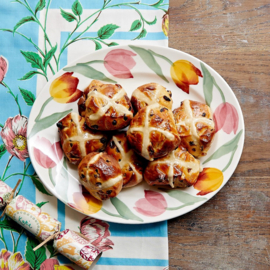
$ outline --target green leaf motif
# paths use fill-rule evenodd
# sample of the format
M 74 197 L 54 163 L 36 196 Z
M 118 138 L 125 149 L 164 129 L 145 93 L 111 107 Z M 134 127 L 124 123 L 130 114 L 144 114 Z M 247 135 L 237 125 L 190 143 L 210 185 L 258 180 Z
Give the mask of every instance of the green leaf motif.
M 54 257 L 55 256 L 57 252 L 54 248 L 53 245 L 53 241 L 51 241 L 47 243 L 46 246 L 46 247 L 50 253 L 50 258 Z
M 33 105 L 35 101 L 35 97 L 33 93 L 27 90 L 23 89 L 19 87 L 20 92 L 24 100 L 28 106 L 32 106 Z
M 66 115 L 72 111 L 72 109 L 66 111 L 58 113 L 55 113 L 46 117 L 42 119 L 41 119 L 35 123 L 30 133 L 29 138 L 29 139 L 34 136 L 34 135 L 42 130 L 43 130 L 51 126 L 56 123 L 61 119 L 66 116 Z
M 35 22 L 35 18 L 32 16 L 28 16 L 23 18 L 14 26 L 13 31 L 13 33 L 22 25 L 28 22 Z
M 164 0 L 159 0 L 155 3 L 150 5 L 150 6 L 158 8 L 156 7 L 159 7 L 162 3 L 163 5 Z
M 71 22 L 75 20 L 77 20 L 75 16 L 71 13 L 65 11 L 61 8 L 60 7 L 62 17 L 69 22 Z
M 21 229 L 21 228 L 17 223 L 10 219 L 3 219 L 5 220 L 1 220 L 0 223 L 0 228 L 2 228 L 10 231 L 17 232 L 19 233 Z
M 55 188 L 56 193 L 58 194 L 63 201 L 67 202 L 68 200 L 68 194 L 67 194 L 69 183 L 68 169 L 67 162 L 66 158 L 64 156 L 63 162 L 63 166 L 61 166 L 60 177 L 58 174 L 57 178 L 57 182 Z
M 51 48 L 51 49 L 45 56 L 43 64 L 45 68 L 46 68 L 49 63 L 54 55 L 56 51 L 57 47 L 57 45 Z
M 21 51 L 23 50 L 20 51 L 26 60 L 26 61 L 30 63 L 33 68 L 38 68 L 42 70 L 44 70 L 44 69 L 41 57 L 36 53 L 34 52 Z
M 65 71 L 71 71 L 76 72 L 85 76 L 86 77 L 93 79 L 104 81 L 110 83 L 116 83 L 116 81 L 110 79 L 105 76 L 102 72 L 98 71 L 92 67 L 85 64 L 78 64 L 75 66 L 68 67 L 63 69 Z
M 144 29 L 142 29 L 142 31 L 140 33 L 135 39 L 136 41 L 136 39 L 140 39 L 146 37 L 147 33 L 148 32 Z
M 130 30 L 131 31 L 135 31 L 141 28 L 142 26 L 142 24 L 140 20 L 135 20 L 132 24 Z
M 204 201 L 207 199 L 191 195 L 183 191 L 179 190 L 168 190 L 167 193 L 170 196 L 176 199 L 180 202 L 186 204 L 194 204 L 198 202 Z
M 101 44 L 97 41 L 93 40 L 95 44 L 95 50 L 99 50 L 103 48 L 102 47 Z
M 37 240 L 31 237 L 30 236 L 27 240 L 26 246 L 25 257 L 27 261 L 28 262 L 29 262 L 32 268 L 38 270 L 40 269 L 40 265 L 46 260 L 46 250 L 44 246 L 40 247 L 38 250 L 34 251 L 33 250 L 39 243 Z
M 44 0 L 39 0 L 37 3 L 37 4 L 35 8 L 35 14 L 36 16 L 37 12 L 43 10 L 46 4 L 46 1 Z
M 213 93 L 214 79 L 208 70 L 202 62 L 200 62 L 203 75 L 203 90 L 206 103 L 209 107 L 211 105 Z
M 115 42 L 112 42 L 108 44 L 109 47 L 116 46 L 120 45 L 119 44 Z
M 0 146 L 0 160 L 2 157 L 6 152 L 7 151 L 5 146 L 6 145 L 2 144 Z
M 112 198 L 110 198 L 111 203 L 112 203 L 121 217 L 127 220 L 134 220 L 143 222 L 143 220 L 139 217 L 137 216 L 133 213 L 131 211 L 121 200 L 116 197 Z
M 235 147 L 237 146 L 241 136 L 243 132 L 243 130 L 240 130 L 238 134 L 231 140 L 223 145 L 218 149 L 216 150 L 214 154 L 213 154 L 205 161 L 202 163 L 204 164 L 212 160 L 218 159 L 219 158 L 231 152 L 235 151 Z
M 36 203 L 36 206 L 40 208 L 46 204 L 50 202 L 48 201 L 44 202 Z
M 156 24 L 157 20 L 156 16 L 153 21 L 149 21 L 145 20 L 145 21 L 148 25 L 152 25 Z
M 38 175 L 33 175 L 32 174 L 31 179 L 36 188 L 42 193 L 47 195 L 52 196 L 51 194 L 47 192 L 47 191 L 43 185 L 39 180 L 37 176 Z
M 169 82 L 165 76 L 163 75 L 161 67 L 159 65 L 155 59 L 152 53 L 147 50 L 143 48 L 138 47 L 131 45 L 128 46 L 137 53 L 149 68 L 155 72 L 159 77 L 168 83 L 170 83 Z
M 27 80 L 31 78 L 35 75 L 39 75 L 37 74 L 42 75 L 43 75 L 43 74 L 37 71 L 30 71 L 28 72 L 21 78 L 18 80 Z
M 80 16 L 82 14 L 83 10 L 83 8 L 79 0 L 77 0 L 73 3 L 72 7 L 72 11 L 75 15 Z
M 99 29 L 97 34 L 100 39 L 107 39 L 111 37 L 114 33 L 117 28 L 118 28 L 120 27 L 114 24 L 108 24 L 104 26 Z

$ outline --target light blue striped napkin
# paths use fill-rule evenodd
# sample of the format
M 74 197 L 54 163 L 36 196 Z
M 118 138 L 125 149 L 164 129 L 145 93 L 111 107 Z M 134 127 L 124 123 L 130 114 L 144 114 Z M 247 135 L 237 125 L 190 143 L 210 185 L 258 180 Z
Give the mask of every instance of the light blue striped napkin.
M 100 270 L 140 270 L 163 270 L 168 266 L 168 247 L 167 222 L 143 225 L 124 225 L 104 222 L 88 218 L 88 219 L 47 194 L 41 183 L 31 176 L 34 172 L 26 151 L 22 150 L 25 145 L 25 132 L 24 128 L 27 124 L 27 119 L 36 96 L 53 73 L 60 69 L 72 61 L 96 50 L 119 44 L 148 44 L 168 46 L 167 31 L 167 20 L 168 0 L 97 0 L 93 1 L 85 0 L 76 0 L 72 1 L 62 0 L 16 0 L 12 2 L 5 0 L 0 5 L 0 61 L 0 121 L 2 138 L 0 145 L 0 178 L 13 188 L 18 178 L 23 180 L 19 193 L 33 202 L 40 203 L 50 201 L 41 208 L 62 222 L 62 229 L 67 228 L 78 231 L 82 220 L 81 230 L 88 230 L 92 236 L 97 238 L 96 243 L 105 250 L 95 269 Z M 16 253 L 17 265 L 24 262 L 26 267 L 44 270 L 53 270 L 56 265 L 68 265 L 75 269 L 79 269 L 62 256 L 54 257 L 50 248 L 42 248 L 38 254 L 33 253 L 30 239 L 10 222 L 6 220 L 0 222 L 0 264 L 4 254 Z M 99 30 L 104 26 L 108 26 L 108 31 L 101 38 Z M 7 263 L 11 266 L 15 257 L 6 256 Z M 92 232 L 88 224 L 92 224 Z

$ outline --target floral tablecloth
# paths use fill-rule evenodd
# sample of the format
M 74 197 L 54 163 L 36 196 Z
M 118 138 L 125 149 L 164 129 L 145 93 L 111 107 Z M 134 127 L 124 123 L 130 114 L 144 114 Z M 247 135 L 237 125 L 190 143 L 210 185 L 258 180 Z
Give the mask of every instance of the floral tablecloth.
M 95 269 L 110 270 L 146 269 L 151 270 L 166 269 L 168 262 L 168 251 L 167 222 L 144 225 L 125 225 L 110 223 L 83 216 L 66 206 L 48 193 L 32 168 L 28 155 L 26 135 L 29 114 L 36 97 L 51 76 L 69 62 L 95 50 L 127 43 L 142 44 L 153 44 L 167 46 L 168 20 L 168 0 L 144 0 L 140 1 L 110 0 L 77 0 L 73 1 L 61 0 L 3 0 L 0 4 L 0 123 L 1 130 L 0 155 L 0 178 L 13 188 L 19 177 L 23 181 L 18 189 L 18 193 L 35 203 L 62 223 L 62 229 L 67 227 L 85 234 L 90 238 L 92 242 L 104 251 L 103 255 Z M 78 269 L 70 261 L 55 253 L 51 243 L 35 252 L 33 248 L 38 242 L 12 221 L 4 217 L 0 222 L 0 269 Z M 53 166 L 54 161 L 46 157 L 42 157 L 45 166 Z

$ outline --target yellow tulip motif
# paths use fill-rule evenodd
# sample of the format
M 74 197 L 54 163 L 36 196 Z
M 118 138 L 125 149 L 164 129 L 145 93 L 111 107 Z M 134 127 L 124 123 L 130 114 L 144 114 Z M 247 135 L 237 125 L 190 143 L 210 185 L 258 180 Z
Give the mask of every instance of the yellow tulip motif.
M 168 36 L 169 30 L 169 14 L 165 14 L 162 19 L 162 27 L 163 33 L 167 36 Z
M 189 85 L 195 85 L 199 83 L 199 77 L 203 77 L 201 71 L 190 62 L 186 60 L 177 60 L 172 64 L 170 72 L 173 80 L 177 86 L 185 92 L 189 94 Z
M 197 195 L 205 195 L 211 192 L 215 191 L 222 185 L 224 177 L 223 178 L 223 173 L 219 169 L 213 168 L 204 168 L 202 172 L 200 174 L 196 183 L 196 184 L 193 185 L 195 189 L 196 189 L 200 191 Z
M 75 101 L 81 97 L 83 93 L 83 92 L 78 89 L 77 88 L 79 82 L 78 78 L 72 76 L 73 72 L 67 72 L 62 75 L 54 80 L 52 83 L 50 87 L 50 94 L 51 96 L 56 102 L 61 103 L 70 103 Z

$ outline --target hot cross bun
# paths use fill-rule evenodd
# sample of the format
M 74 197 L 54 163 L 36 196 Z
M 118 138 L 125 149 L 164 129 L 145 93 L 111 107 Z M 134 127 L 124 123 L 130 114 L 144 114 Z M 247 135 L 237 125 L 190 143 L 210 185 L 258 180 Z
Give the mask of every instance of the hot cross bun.
M 205 156 L 210 147 L 212 141 L 215 134 L 215 125 L 213 119 L 212 112 L 209 106 L 205 104 L 196 101 L 186 100 L 181 102 L 181 106 L 173 111 L 174 116 L 177 130 L 181 138 L 181 143 L 193 156 L 198 157 Z
M 84 115 L 87 124 L 91 129 L 104 131 L 109 130 L 114 130 L 121 129 L 128 126 L 133 117 L 133 109 L 130 100 L 121 85 L 117 84 L 104 84 L 97 80 L 93 80 L 90 84 L 84 91 L 84 96 L 80 99 L 78 103 L 80 115 Z
M 89 191 L 92 196 L 99 200 L 105 200 L 117 196 L 122 189 L 123 181 L 120 165 L 116 159 L 106 153 L 101 153 L 93 152 L 84 157 L 80 163 L 78 167 L 79 179 L 80 183 Z
M 170 90 L 166 90 L 166 88 L 156 83 L 148 83 L 137 88 L 133 93 L 131 98 L 131 102 L 135 111 L 137 112 L 142 108 L 149 105 L 156 103 L 158 103 L 162 106 L 164 106 L 170 109 L 172 109 L 172 94 Z
M 91 130 L 85 123 L 85 119 L 76 113 L 72 112 L 64 118 L 57 123 L 57 125 L 60 137 L 61 144 L 63 151 L 70 162 L 74 164 L 78 164 L 82 159 L 84 157 L 91 152 L 99 152 L 104 151 L 106 146 L 107 140 L 107 136 L 102 133 Z
M 156 103 L 141 109 L 132 120 L 127 133 L 127 137 L 130 144 L 134 149 L 135 151 L 146 159 L 151 161 L 156 158 L 159 158 L 166 155 L 177 147 L 180 143 L 180 138 L 177 132 L 172 112 L 167 108 Z
M 201 170 L 200 161 L 192 156 L 185 148 L 179 146 L 178 148 L 167 155 L 166 157 L 160 158 L 148 163 L 144 173 L 144 178 L 148 184 L 152 186 L 156 185 L 165 186 L 169 186 L 172 188 L 181 188 L 190 186 L 196 183 L 198 177 Z
M 123 179 L 123 188 L 132 187 L 140 183 L 143 179 L 143 162 L 142 158 L 135 153 L 133 149 L 131 149 L 128 143 L 127 139 L 126 132 L 121 132 L 120 134 L 114 135 L 107 145 L 106 152 L 114 157 L 119 163 L 122 171 Z

